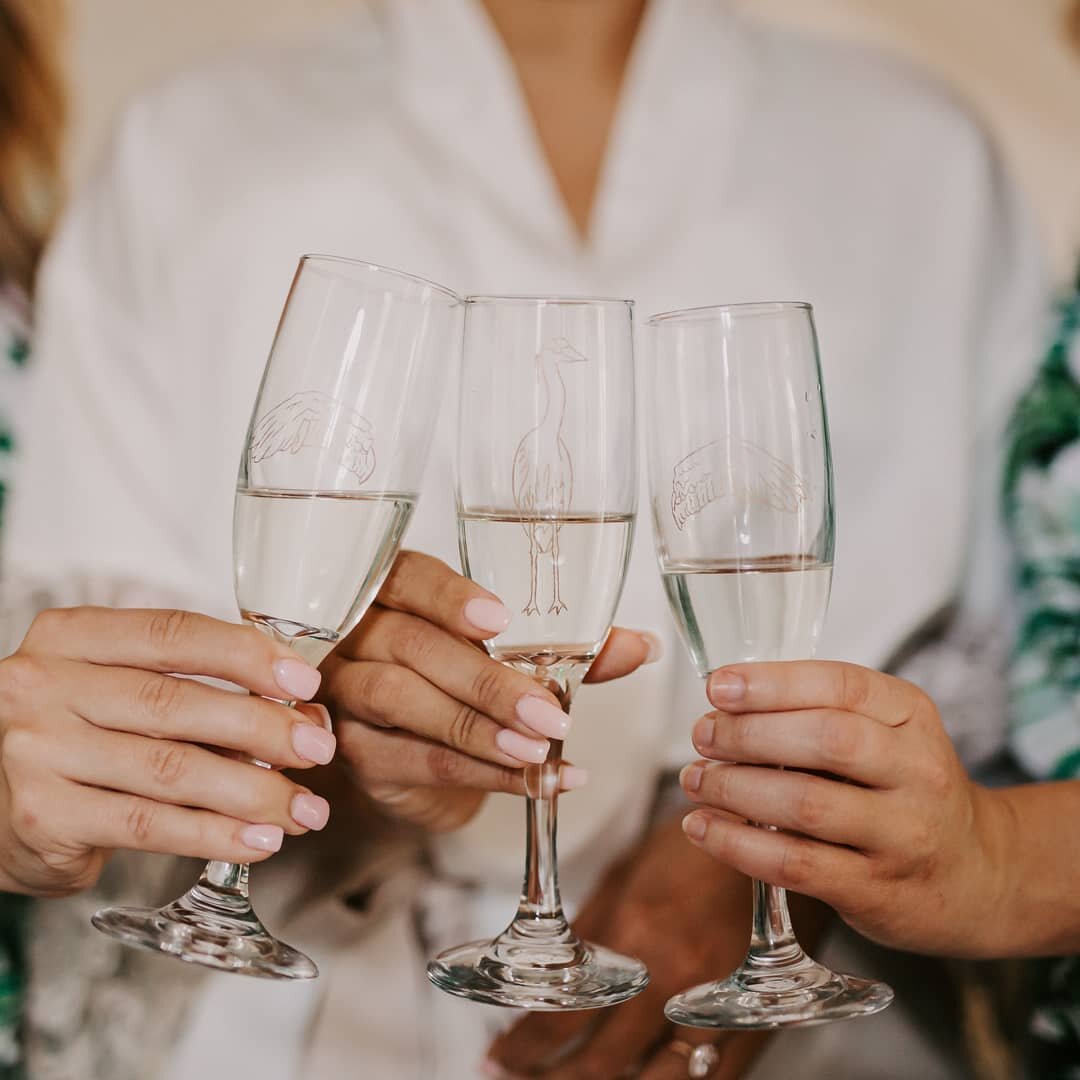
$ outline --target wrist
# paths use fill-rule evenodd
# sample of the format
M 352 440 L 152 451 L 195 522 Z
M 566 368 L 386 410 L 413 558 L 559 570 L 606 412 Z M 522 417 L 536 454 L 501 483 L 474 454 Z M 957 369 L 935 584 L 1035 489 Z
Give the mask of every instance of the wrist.
M 1017 911 L 1018 891 L 1023 883 L 1017 882 L 1019 823 L 1007 789 L 988 789 L 971 781 L 973 816 L 972 842 L 969 846 L 970 883 L 965 893 L 969 902 L 966 906 L 969 936 L 961 955 L 977 958 L 1000 957 L 1014 952 L 1017 945 L 1013 940 L 1012 916 Z

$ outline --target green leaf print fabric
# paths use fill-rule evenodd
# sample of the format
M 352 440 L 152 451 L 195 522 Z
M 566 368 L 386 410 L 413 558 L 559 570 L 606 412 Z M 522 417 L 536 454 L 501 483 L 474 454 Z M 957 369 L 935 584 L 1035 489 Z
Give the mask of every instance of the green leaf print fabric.
M 1061 303 L 1054 337 L 1035 381 L 1018 405 L 1011 421 L 1003 491 L 1005 515 L 1015 549 L 1020 621 L 1010 674 L 1011 744 L 1018 762 L 1036 779 L 1080 779 L 1080 271 L 1074 289 Z M 1080 957 L 1039 962 L 1037 1006 L 1030 1025 L 1034 1048 L 1029 1075 L 1040 1080 L 1080 1080 Z

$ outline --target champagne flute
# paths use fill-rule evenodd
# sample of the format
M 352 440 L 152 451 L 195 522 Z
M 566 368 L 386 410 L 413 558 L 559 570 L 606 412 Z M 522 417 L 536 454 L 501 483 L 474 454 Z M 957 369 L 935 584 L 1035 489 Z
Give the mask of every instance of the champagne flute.
M 294 648 L 309 663 L 317 666 L 366 613 L 395 558 L 416 501 L 440 399 L 440 385 L 459 348 L 461 299 L 435 283 L 371 264 L 326 256 L 304 256 L 295 275 L 257 397 L 240 466 L 234 513 L 234 563 L 237 601 L 244 621 Z M 96 928 L 129 944 L 215 968 L 276 979 L 313 979 L 318 969 L 308 957 L 270 935 L 253 911 L 248 894 L 248 865 L 209 861 L 196 886 L 165 908 L 109 908 L 94 914 Z
M 812 309 L 803 303 L 763 303 L 702 308 L 657 315 L 648 322 L 652 354 L 643 382 L 648 414 L 648 450 L 652 520 L 663 585 L 683 641 L 702 677 L 728 663 L 812 658 L 824 623 L 831 583 L 835 530 L 831 452 Z M 752 934 L 748 954 L 739 968 L 726 979 L 687 990 L 668 1001 L 665 1012 L 672 1022 L 693 1027 L 751 1029 L 823 1022 L 877 1013 L 894 999 L 886 984 L 835 973 L 805 955 L 792 931 L 785 890 L 754 881 Z
M 557 697 L 565 711 L 610 630 L 628 566 L 636 505 L 636 465 L 632 307 L 629 301 L 515 297 L 471 297 L 466 301 L 457 479 L 459 542 L 464 573 L 500 597 L 514 614 L 509 627 L 486 645 L 491 656 L 537 680 Z M 518 911 L 507 929 L 493 940 L 470 943 L 441 953 L 427 968 L 430 981 L 447 992 L 481 1002 L 542 1010 L 595 1008 L 616 1003 L 639 993 L 649 981 L 644 964 L 577 939 L 562 911 L 556 867 L 556 825 L 562 742 L 554 739 L 546 763 L 526 768 L 526 869 Z

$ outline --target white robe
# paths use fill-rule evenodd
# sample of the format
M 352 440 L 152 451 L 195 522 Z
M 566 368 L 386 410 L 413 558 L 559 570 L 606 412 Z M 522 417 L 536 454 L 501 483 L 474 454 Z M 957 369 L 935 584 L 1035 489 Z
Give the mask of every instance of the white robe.
M 209 612 L 232 615 L 231 516 L 236 467 L 255 390 L 298 254 L 338 253 L 401 267 L 464 291 L 632 296 L 640 316 L 669 308 L 759 299 L 809 299 L 816 307 L 835 457 L 839 531 L 832 605 L 821 655 L 881 666 L 930 618 L 957 601 L 980 618 L 995 618 L 1007 584 L 992 514 L 1000 420 L 1034 364 L 1044 294 L 1040 252 L 980 131 L 951 98 L 888 58 L 745 23 L 711 0 L 652 0 L 632 58 L 586 245 L 578 241 L 544 160 L 508 58 L 476 0 L 386 0 L 313 42 L 226 59 L 148 93 L 130 106 L 103 171 L 76 202 L 48 260 L 42 288 L 35 393 L 7 550 L 8 573 L 53 581 L 83 575 L 141 581 Z M 333 947 L 300 937 L 324 968 L 304 1018 L 286 1006 L 271 1022 L 287 1041 L 248 1075 L 332 1077 L 336 1060 L 363 1063 L 365 1076 L 471 1077 L 491 1023 L 489 1012 L 426 991 L 399 912 L 381 921 L 347 915 Z M 660 766 L 689 756 L 688 728 L 707 703 L 671 629 L 643 519 L 617 621 L 661 633 L 667 656 L 626 681 L 581 691 L 569 753 L 593 775 L 589 788 L 562 801 L 560 849 L 565 895 L 578 901 L 609 862 L 641 832 Z M 496 932 L 509 917 L 520 879 L 524 822 L 512 801 L 493 797 L 472 825 L 431 845 L 444 878 L 475 883 L 469 907 L 439 939 Z M 258 984 L 214 978 L 176 1078 L 196 1075 L 214 1038 L 241 1044 L 242 1018 L 270 1008 Z M 407 543 L 456 563 L 448 409 Z M 425 1061 L 415 1031 L 429 1031 L 438 1065 Z M 966 733 L 981 747 L 998 745 L 996 729 Z

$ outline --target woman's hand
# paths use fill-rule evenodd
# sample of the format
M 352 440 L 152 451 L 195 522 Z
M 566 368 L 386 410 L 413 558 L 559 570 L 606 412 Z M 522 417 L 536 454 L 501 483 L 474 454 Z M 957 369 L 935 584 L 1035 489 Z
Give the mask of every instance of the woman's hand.
M 1005 942 L 994 940 L 993 921 L 1007 894 L 1008 859 L 1002 856 L 1010 828 L 1008 811 L 994 793 L 971 783 L 956 755 L 933 702 L 915 686 L 871 670 L 844 663 L 800 662 L 741 665 L 720 669 L 708 679 L 708 697 L 718 710 L 699 719 L 693 732 L 694 746 L 707 761 L 689 765 L 680 776 L 683 790 L 703 808 L 688 814 L 683 828 L 691 840 L 718 859 L 750 876 L 824 900 L 858 931 L 884 944 L 921 951 L 974 956 L 1006 952 Z M 755 828 L 746 821 L 775 825 L 781 832 Z
M 287 649 L 256 630 L 185 612 L 79 608 L 44 612 L 35 621 L 17 652 L 0 662 L 0 888 L 39 895 L 61 895 L 93 884 L 111 848 L 126 848 L 235 862 L 257 862 L 280 848 L 285 832 L 295 835 L 324 826 L 330 810 L 326 801 L 282 774 L 236 759 L 245 755 L 292 770 L 330 761 L 336 748 L 324 707 L 304 704 L 295 710 L 259 697 L 233 693 L 169 674 L 201 675 L 231 681 L 257 694 L 288 700 L 311 698 L 319 686 L 320 674 Z
M 431 556 L 405 550 L 399 556 L 374 605 L 355 632 L 324 662 L 324 700 L 330 705 L 341 747 L 341 761 L 361 789 L 385 812 L 439 831 L 463 826 L 479 808 L 487 792 L 524 793 L 523 769 L 546 760 L 551 740 L 565 739 L 571 723 L 554 696 L 532 679 L 489 658 L 478 643 L 499 633 L 510 622 L 511 614 L 494 596 Z M 596 682 L 621 677 L 659 654 L 658 642 L 650 635 L 614 629 L 586 681 Z M 583 771 L 567 765 L 561 770 L 564 791 L 585 781 Z

